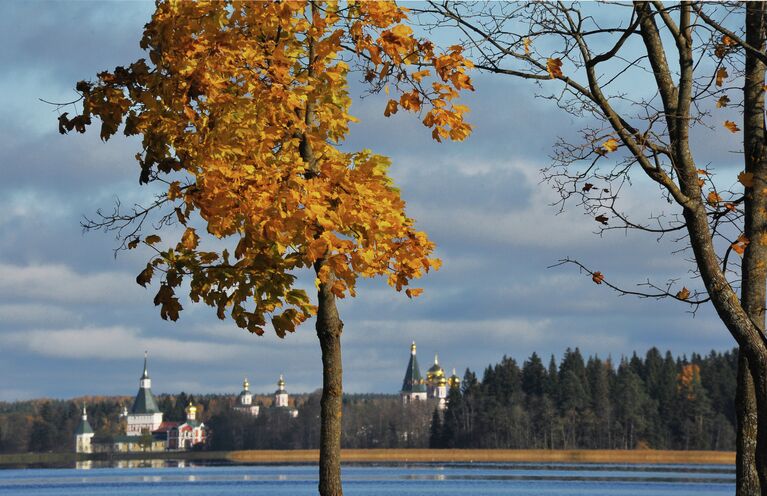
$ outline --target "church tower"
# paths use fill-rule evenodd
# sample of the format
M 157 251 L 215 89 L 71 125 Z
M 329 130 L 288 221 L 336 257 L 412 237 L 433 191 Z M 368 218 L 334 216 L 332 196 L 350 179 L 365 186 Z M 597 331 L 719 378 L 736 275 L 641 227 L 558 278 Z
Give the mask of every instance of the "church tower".
M 147 354 L 145 351 L 144 362 L 144 370 L 139 382 L 140 387 L 131 409 L 127 416 L 127 425 L 126 434 L 129 436 L 140 436 L 144 430 L 150 432 L 157 430 L 162 423 L 163 415 L 151 390 L 151 380 L 148 373 L 147 358 Z
M 416 345 L 414 341 L 411 346 L 411 356 L 406 371 L 401 392 L 403 403 L 408 403 L 414 401 L 421 401 L 427 399 L 427 391 L 425 383 L 421 376 L 416 356 Z
M 234 407 L 235 410 L 254 416 L 258 416 L 260 408 L 259 405 L 253 404 L 253 396 L 249 389 L 249 382 L 246 377 L 243 382 L 243 389 L 237 399 L 237 403 Z
M 94 433 L 91 426 L 88 421 L 86 407 L 83 405 L 82 415 L 81 420 L 75 431 L 75 449 L 76 453 L 92 453 L 92 440 Z
M 281 407 L 288 408 L 288 393 L 285 388 L 285 382 L 282 373 L 279 378 L 278 385 L 278 389 L 275 391 L 274 404 L 275 407 Z

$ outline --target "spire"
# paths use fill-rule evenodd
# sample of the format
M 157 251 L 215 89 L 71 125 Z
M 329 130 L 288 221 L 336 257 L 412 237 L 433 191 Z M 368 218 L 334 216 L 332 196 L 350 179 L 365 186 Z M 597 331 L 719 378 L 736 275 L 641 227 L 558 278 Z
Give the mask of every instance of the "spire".
M 87 416 L 86 405 L 87 404 L 83 403 L 82 414 L 82 419 L 83 421 L 87 421 Z
M 143 374 L 141 378 L 142 379 L 149 379 L 147 362 L 148 352 L 149 351 L 145 351 L 144 354 L 144 363 Z
M 284 391 L 285 389 L 285 383 L 284 379 L 283 374 L 280 374 L 278 383 L 277 383 L 279 392 L 280 391 Z
M 439 365 L 438 358 L 438 354 L 435 353 L 434 364 L 435 365 Z
M 244 391 L 248 391 L 249 389 L 249 382 L 247 378 L 248 377 L 245 377 L 243 383 L 243 389 Z
M 414 341 L 411 346 L 411 355 L 403 382 L 402 391 L 403 393 L 426 392 L 426 387 L 422 378 L 416 356 L 416 346 Z

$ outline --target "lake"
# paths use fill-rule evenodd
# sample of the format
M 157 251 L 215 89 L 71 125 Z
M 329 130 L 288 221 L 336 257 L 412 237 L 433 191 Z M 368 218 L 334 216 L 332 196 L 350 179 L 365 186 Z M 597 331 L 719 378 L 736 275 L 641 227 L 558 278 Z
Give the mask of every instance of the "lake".
M 363 464 L 347 466 L 343 469 L 345 495 L 373 496 L 528 495 L 585 496 L 589 495 L 668 496 L 734 495 L 735 466 L 725 465 L 651 465 L 540 463 L 414 463 L 410 464 Z M 224 496 L 249 494 L 307 496 L 316 494 L 317 468 L 311 465 L 193 465 L 180 462 L 155 462 L 153 466 L 125 468 L 0 469 L 0 495 L 48 496 L 52 495 L 165 496 L 186 496 L 191 495 Z

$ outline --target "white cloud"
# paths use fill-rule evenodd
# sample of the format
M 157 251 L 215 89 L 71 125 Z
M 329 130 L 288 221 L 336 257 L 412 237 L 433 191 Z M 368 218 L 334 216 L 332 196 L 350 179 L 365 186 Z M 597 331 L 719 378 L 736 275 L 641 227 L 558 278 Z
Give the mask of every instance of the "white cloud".
M 54 324 L 59 325 L 72 323 L 80 320 L 78 315 L 74 312 L 62 307 L 48 304 L 2 304 L 0 307 L 0 322 L 6 323 L 41 324 Z
M 108 272 L 99 272 L 91 274 L 77 273 L 66 265 L 48 264 L 20 266 L 0 263 L 0 296 L 6 299 L 37 300 L 48 302 L 71 303 L 92 303 L 117 302 L 124 303 L 145 298 L 144 291 L 134 283 L 135 277 L 128 273 Z
M 242 355 L 244 351 L 242 346 L 220 344 L 207 342 L 142 336 L 137 329 L 121 326 L 95 327 L 8 332 L 0 336 L 0 342 L 6 347 L 19 349 L 46 356 L 71 359 L 125 359 L 140 356 L 143 351 L 150 350 L 153 357 L 171 361 L 198 362 L 218 362 Z

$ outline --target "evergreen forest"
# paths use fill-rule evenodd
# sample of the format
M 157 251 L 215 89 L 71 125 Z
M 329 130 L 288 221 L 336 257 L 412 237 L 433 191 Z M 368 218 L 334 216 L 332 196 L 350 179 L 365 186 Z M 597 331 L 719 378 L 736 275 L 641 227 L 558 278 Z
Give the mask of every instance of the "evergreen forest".
M 553 356 L 546 362 L 534 353 L 521 364 L 508 356 L 479 374 L 467 369 L 459 388 L 450 389 L 446 409 L 440 411 L 432 401 L 403 405 L 397 394 L 356 394 L 344 396 L 343 447 L 358 448 L 632 449 L 729 450 L 735 449 L 735 398 L 737 363 L 737 350 L 677 357 L 652 347 L 644 356 L 623 357 L 618 363 L 594 356 L 585 358 L 578 349 L 568 349 L 558 363 Z M 291 396 L 291 404 L 301 412 L 293 419 L 282 409 L 271 408 L 271 396 L 255 396 L 253 400 L 262 405 L 260 416 L 253 417 L 234 411 L 235 395 L 159 395 L 158 401 L 167 421 L 183 421 L 185 407 L 191 401 L 198 406 L 198 416 L 211 428 L 208 450 L 318 448 L 321 391 Z M 42 399 L 0 403 L 0 453 L 73 451 L 73 433 L 79 421 L 82 401 L 87 401 L 89 420 L 98 437 L 106 438 L 124 433 L 124 420 L 119 417 L 123 405 L 131 406 L 132 397 L 91 397 L 65 401 Z

